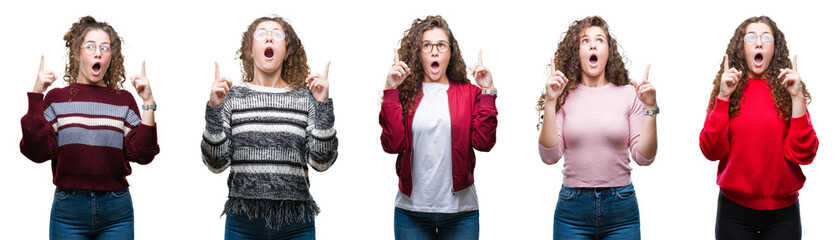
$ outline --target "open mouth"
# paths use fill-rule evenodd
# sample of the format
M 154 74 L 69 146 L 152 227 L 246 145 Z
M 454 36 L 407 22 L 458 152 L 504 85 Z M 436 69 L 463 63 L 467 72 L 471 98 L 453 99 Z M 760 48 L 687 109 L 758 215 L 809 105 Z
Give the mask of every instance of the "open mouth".
M 94 63 L 92 67 L 93 73 L 98 75 L 100 73 L 101 69 L 101 63 Z
M 754 58 L 754 60 L 755 64 L 759 66 L 763 64 L 764 59 L 761 53 L 757 53 Z
M 437 73 L 439 70 L 440 66 L 439 62 L 435 61 L 433 61 L 430 66 L 432 71 L 432 72 Z
M 590 64 L 593 65 L 597 64 L 598 62 L 598 60 L 597 55 L 592 54 L 589 59 Z
M 274 54 L 274 50 L 270 47 L 269 47 L 265 49 L 264 54 L 265 58 L 269 59 L 273 58 Z

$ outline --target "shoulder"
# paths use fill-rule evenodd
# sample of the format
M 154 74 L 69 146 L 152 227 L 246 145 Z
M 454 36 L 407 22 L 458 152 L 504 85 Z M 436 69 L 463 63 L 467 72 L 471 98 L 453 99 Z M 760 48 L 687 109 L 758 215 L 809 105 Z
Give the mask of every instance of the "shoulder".
M 236 85 L 232 87 L 231 87 L 227 95 L 227 98 L 239 98 L 245 96 L 249 91 L 249 90 L 246 86 L 242 85 Z

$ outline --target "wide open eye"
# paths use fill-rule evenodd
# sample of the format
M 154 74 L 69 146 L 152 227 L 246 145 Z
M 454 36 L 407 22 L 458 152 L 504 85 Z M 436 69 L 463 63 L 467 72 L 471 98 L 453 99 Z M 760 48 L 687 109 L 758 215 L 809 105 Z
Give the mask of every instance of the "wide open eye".
M 437 45 L 438 51 L 441 52 L 448 52 L 449 50 L 449 43 L 445 42 L 439 42 Z
M 264 40 L 267 36 L 267 29 L 261 28 L 254 32 L 254 39 L 259 40 Z
M 422 44 L 422 48 L 423 52 L 427 52 L 425 53 L 431 52 L 431 51 L 433 48 L 434 44 L 432 44 L 429 42 L 425 42 Z
M 93 54 L 95 52 L 96 46 L 94 43 L 90 42 L 86 43 L 82 47 L 84 51 L 89 54 Z
M 285 38 L 285 34 L 282 30 L 278 29 L 275 29 L 270 32 L 272 32 L 272 36 L 274 40 L 281 40 Z
M 772 35 L 768 33 L 764 33 L 766 34 L 761 35 L 761 41 L 764 43 L 768 43 L 773 42 L 774 39 Z
M 753 33 L 749 33 L 744 36 L 744 42 L 749 43 L 755 43 L 757 39 L 757 36 Z
M 110 44 L 105 43 L 107 44 L 103 44 L 99 47 L 101 52 L 105 53 L 109 53 L 111 48 Z

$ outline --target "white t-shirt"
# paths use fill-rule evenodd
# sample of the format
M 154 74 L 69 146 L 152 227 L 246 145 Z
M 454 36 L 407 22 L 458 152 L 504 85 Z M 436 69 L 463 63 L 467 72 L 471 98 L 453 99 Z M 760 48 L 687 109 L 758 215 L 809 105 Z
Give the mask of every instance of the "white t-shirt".
M 396 207 L 417 212 L 450 213 L 478 210 L 477 194 L 474 185 L 453 194 L 451 122 L 448 101 L 448 85 L 437 83 L 423 83 L 423 96 L 415 112 L 412 125 L 413 139 L 412 182 L 413 189 L 410 197 L 398 191 L 395 202 Z

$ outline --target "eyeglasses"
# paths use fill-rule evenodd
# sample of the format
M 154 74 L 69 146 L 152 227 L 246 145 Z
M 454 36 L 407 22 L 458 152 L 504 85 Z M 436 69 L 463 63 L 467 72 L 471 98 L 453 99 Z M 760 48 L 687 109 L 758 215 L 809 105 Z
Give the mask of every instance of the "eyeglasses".
M 274 40 L 281 40 L 285 38 L 285 34 L 284 31 L 278 28 L 273 28 L 275 29 L 270 30 L 263 28 L 261 28 L 255 31 L 253 36 L 255 40 L 262 40 L 266 39 L 269 34 L 271 35 Z
M 91 55 L 95 53 L 97 48 L 96 44 L 93 42 L 86 42 L 82 47 L 85 53 Z M 98 48 L 102 54 L 109 54 L 110 52 L 111 47 L 109 43 L 102 43 Z
M 426 53 L 430 53 L 436 47 L 438 52 L 441 53 L 445 53 L 449 51 L 450 49 L 450 45 L 448 42 L 444 41 L 440 41 L 436 43 L 432 43 L 429 41 L 424 41 L 422 44 L 422 52 Z
M 753 33 L 749 33 L 744 36 L 744 42 L 750 44 L 755 44 L 757 40 L 757 34 Z M 773 43 L 774 39 L 772 35 L 769 33 L 765 33 L 761 35 L 760 36 L 760 41 L 763 43 Z

